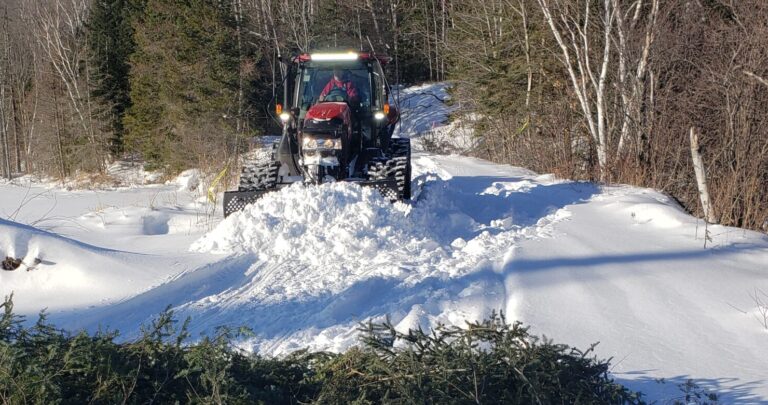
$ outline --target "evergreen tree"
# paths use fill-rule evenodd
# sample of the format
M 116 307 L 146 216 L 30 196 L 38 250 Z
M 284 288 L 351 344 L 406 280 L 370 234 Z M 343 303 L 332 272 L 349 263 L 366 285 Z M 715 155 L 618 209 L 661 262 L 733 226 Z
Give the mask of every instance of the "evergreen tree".
M 135 47 L 129 17 L 129 0 L 95 0 L 92 5 L 88 23 L 90 55 L 96 82 L 91 94 L 104 106 L 105 112 L 109 116 L 104 119 L 108 124 L 112 133 L 111 148 L 113 154 L 121 153 L 122 149 L 124 130 L 122 121 L 126 111 L 130 106 L 129 66 L 128 59 Z
M 221 157 L 226 148 L 226 136 L 233 132 L 237 111 L 237 92 L 239 68 L 239 58 L 236 41 L 236 23 L 229 3 L 212 0 L 145 0 L 137 10 L 133 25 L 136 48 L 130 59 L 131 66 L 130 81 L 132 105 L 125 118 L 126 144 L 130 150 L 140 152 L 152 166 L 169 168 L 175 170 L 204 163 L 214 157 Z
M 318 4 L 318 8 L 317 15 L 313 22 L 311 29 L 316 39 L 311 45 L 312 48 L 317 49 L 348 48 L 355 49 L 359 48 L 360 36 L 358 29 L 358 20 L 353 8 L 348 6 L 343 0 L 327 0 Z

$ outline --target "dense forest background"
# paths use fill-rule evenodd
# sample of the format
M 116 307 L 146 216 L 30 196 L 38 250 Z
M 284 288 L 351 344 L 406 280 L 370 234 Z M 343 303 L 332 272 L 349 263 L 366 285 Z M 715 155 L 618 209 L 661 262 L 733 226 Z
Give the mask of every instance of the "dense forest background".
M 386 53 L 396 58 L 388 73 L 393 84 L 450 80 L 458 119 L 471 117 L 479 147 L 473 152 L 483 158 L 568 177 L 653 187 L 668 192 L 694 213 L 703 214 L 691 154 L 691 135 L 698 138 L 712 201 L 711 221 L 768 231 L 768 19 L 768 2 L 755 0 L 355 0 L 4 0 L 0 6 L 0 175 L 8 178 L 23 173 L 43 173 L 63 178 L 84 172 L 101 173 L 110 160 L 132 156 L 170 172 L 193 166 L 212 171 L 235 159 L 252 136 L 275 131 L 270 105 L 282 78 L 278 61 L 292 52 L 337 46 Z

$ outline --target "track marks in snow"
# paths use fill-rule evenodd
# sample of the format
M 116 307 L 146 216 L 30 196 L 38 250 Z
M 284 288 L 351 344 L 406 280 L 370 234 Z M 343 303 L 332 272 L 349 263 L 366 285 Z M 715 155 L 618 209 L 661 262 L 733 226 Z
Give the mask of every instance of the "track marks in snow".
M 342 350 L 356 342 L 355 325 L 366 319 L 382 320 L 388 314 L 399 328 L 435 326 L 439 323 L 458 324 L 488 316 L 491 310 L 505 310 L 512 319 L 522 297 L 514 284 L 509 264 L 518 239 L 548 237 L 552 224 L 569 217 L 564 207 L 590 198 L 598 190 L 587 183 L 557 182 L 548 177 L 537 177 L 520 170 L 501 170 L 495 165 L 483 174 L 484 162 L 467 158 L 451 157 L 481 175 L 470 175 L 422 155 L 414 159 L 414 202 L 410 204 L 389 204 L 373 190 L 342 182 L 315 187 L 293 186 L 269 195 L 241 213 L 232 216 L 192 245 L 192 250 L 226 255 L 219 268 L 214 264 L 168 284 L 164 297 L 175 297 L 174 309 L 182 316 L 191 316 L 193 333 L 205 333 L 222 324 L 254 327 L 258 336 L 242 344 L 245 348 L 278 354 L 306 344 L 315 349 Z M 189 292 L 191 281 L 205 287 Z

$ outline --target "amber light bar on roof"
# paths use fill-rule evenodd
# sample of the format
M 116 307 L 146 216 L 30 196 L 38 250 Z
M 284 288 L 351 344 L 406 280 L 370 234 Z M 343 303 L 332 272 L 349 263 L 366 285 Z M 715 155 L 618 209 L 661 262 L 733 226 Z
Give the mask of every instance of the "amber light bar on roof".
M 314 53 L 310 55 L 312 61 L 350 61 L 358 59 L 358 54 L 354 52 L 347 52 L 345 53 Z

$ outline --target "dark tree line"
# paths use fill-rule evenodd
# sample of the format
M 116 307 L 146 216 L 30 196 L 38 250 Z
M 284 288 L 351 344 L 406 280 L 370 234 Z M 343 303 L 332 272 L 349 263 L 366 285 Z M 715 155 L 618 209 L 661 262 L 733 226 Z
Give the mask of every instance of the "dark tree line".
M 301 0 L 7 0 L 0 8 L 0 171 L 5 178 L 20 173 L 48 173 L 62 178 L 82 172 L 104 171 L 108 161 L 128 155 L 141 157 L 152 166 L 173 171 L 192 166 L 217 166 L 240 153 L 247 137 L 276 130 L 270 111 L 282 80 L 279 59 L 296 52 L 332 47 L 372 50 L 399 55 L 395 76 L 410 82 L 444 78 L 444 68 L 437 69 L 436 43 L 429 39 L 434 54 L 421 54 L 421 20 L 427 11 L 419 2 Z
M 392 82 L 452 81 L 455 100 L 463 107 L 455 116 L 473 113 L 478 156 L 565 176 L 655 187 L 670 193 L 691 211 L 701 212 L 688 134 L 698 132 L 716 221 L 756 229 L 768 227 L 768 133 L 764 126 L 768 112 L 768 4 L 762 1 L 683 0 L 664 2 L 657 0 L 231 0 L 6 0 L 0 7 L 0 174 L 8 178 L 15 173 L 47 173 L 62 177 L 102 170 L 110 159 L 131 155 L 172 171 L 191 166 L 215 168 L 235 159 L 250 136 L 276 131 L 270 111 L 283 76 L 278 61 L 292 53 L 327 47 L 370 49 L 396 57 L 389 71 Z

